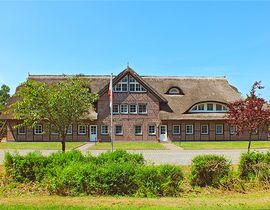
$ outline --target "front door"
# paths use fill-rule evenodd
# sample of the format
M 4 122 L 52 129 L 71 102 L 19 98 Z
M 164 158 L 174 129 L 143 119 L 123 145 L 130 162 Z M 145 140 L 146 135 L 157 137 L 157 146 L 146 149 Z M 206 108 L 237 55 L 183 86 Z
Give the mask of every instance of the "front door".
M 160 130 L 159 128 L 160 136 L 160 141 L 167 141 L 167 125 L 160 125 Z
M 90 125 L 90 141 L 96 142 L 97 140 L 97 125 Z

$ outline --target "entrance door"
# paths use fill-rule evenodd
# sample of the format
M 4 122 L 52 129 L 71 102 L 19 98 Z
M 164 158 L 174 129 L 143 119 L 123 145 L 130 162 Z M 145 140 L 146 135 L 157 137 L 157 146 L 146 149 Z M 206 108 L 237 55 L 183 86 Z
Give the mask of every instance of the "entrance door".
M 160 141 L 167 141 L 167 125 L 160 125 L 160 130 L 159 128 L 160 136 Z
M 97 141 L 97 125 L 90 125 L 90 141 L 95 142 Z

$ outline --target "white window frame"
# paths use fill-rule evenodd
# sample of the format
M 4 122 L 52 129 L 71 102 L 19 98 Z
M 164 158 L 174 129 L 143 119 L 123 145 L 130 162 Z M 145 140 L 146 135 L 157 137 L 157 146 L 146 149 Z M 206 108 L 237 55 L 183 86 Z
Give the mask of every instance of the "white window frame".
M 147 114 L 148 110 L 147 112 L 147 104 L 143 103 L 145 104 L 142 103 L 140 104 L 138 104 L 138 109 L 137 107 L 138 111 L 137 109 L 138 113 L 139 114 Z M 144 112 L 140 112 L 140 107 L 141 105 L 145 106 L 146 111 Z
M 173 132 L 171 132 L 175 135 L 177 135 L 181 133 L 181 126 L 179 125 L 173 125 Z M 179 128 L 179 131 L 177 132 L 176 133 L 174 128 L 177 127 Z
M 169 94 L 174 95 L 180 95 L 180 92 L 178 88 L 174 87 L 173 87 L 169 89 Z
M 53 131 L 54 128 L 52 127 L 56 127 L 52 125 L 51 128 L 51 135 L 57 135 L 60 134 L 56 131 Z
M 225 104 L 218 103 L 214 102 L 204 102 L 206 103 L 201 103 L 197 104 L 190 108 L 189 112 L 194 113 L 224 113 L 228 112 L 228 109 Z M 208 109 L 208 105 L 209 105 L 211 104 L 213 105 L 213 109 Z M 221 110 L 217 110 L 217 105 L 221 106 Z
M 207 124 L 202 124 L 201 127 L 201 134 L 204 135 L 208 135 L 209 133 L 209 125 Z M 203 127 L 206 126 L 207 128 L 207 132 L 203 132 Z
M 123 135 L 123 125 L 115 125 L 115 135 Z M 117 133 L 116 131 L 118 126 L 121 127 L 121 133 Z
M 258 129 L 256 128 L 252 130 L 252 135 L 257 135 L 258 133 Z
M 65 131 L 67 135 L 72 135 L 73 133 L 73 126 L 71 125 L 67 126 L 66 125 Z
M 101 135 L 108 135 L 109 133 L 109 126 L 107 125 L 101 125 Z M 103 128 L 104 128 L 107 127 L 107 132 L 104 132 Z
M 216 124 L 215 128 L 216 127 L 216 133 L 215 131 L 216 135 L 223 135 L 224 133 L 224 125 L 222 124 Z M 219 125 L 220 126 L 222 127 L 222 132 L 219 133 L 218 131 L 217 133 L 218 129 L 217 129 Z
M 132 114 L 137 114 L 138 109 L 137 104 L 129 104 L 129 113 Z M 131 106 L 135 106 L 136 110 L 135 112 L 131 112 Z
M 78 134 L 81 135 L 86 135 L 87 133 L 87 126 L 85 125 L 78 125 Z M 84 128 L 85 132 L 81 132 L 81 127 L 82 127 L 86 128 L 85 129 Z
M 235 126 L 230 126 L 230 135 L 233 135 L 237 133 L 237 127 Z
M 112 107 L 113 105 L 112 110 L 113 108 L 113 114 L 119 114 L 119 111 L 120 111 L 119 108 L 119 104 L 113 104 Z M 118 110 L 116 113 L 114 110 L 114 106 L 117 106 L 117 110 Z
M 156 135 L 156 126 L 154 125 L 148 125 L 148 130 L 147 128 L 148 132 L 148 135 Z M 154 127 L 154 132 L 150 132 L 150 127 L 154 126 L 152 127 Z
M 114 85 L 113 90 L 113 92 L 128 92 L 129 88 L 129 83 L 128 85 L 129 78 L 127 74 L 126 76 L 121 79 L 118 83 Z M 127 87 L 127 90 L 123 91 L 123 85 L 124 83 Z M 117 86 L 121 87 L 120 88 L 120 90 L 117 90 Z M 126 77 L 127 79 L 127 81 L 123 81 Z
M 129 84 L 128 83 L 129 88 L 129 92 L 146 92 L 146 90 L 143 85 L 140 84 L 135 78 L 130 75 L 129 76 L 129 80 L 128 78 Z M 135 89 L 134 90 L 130 90 L 130 85 L 133 84 Z M 131 79 L 131 78 L 135 81 L 130 81 Z M 139 90 L 137 90 L 137 87 L 139 87 Z
M 129 108 L 128 104 L 120 104 L 120 113 L 123 114 L 128 114 Z M 126 112 L 122 112 L 122 107 L 125 106 L 126 106 L 126 110 L 128 110 Z
M 193 130 L 193 124 L 190 124 L 186 125 L 186 134 L 189 135 L 193 135 L 194 131 Z M 191 127 L 191 132 L 188 132 L 188 127 Z
M 143 133 L 143 129 L 142 125 L 135 125 L 134 128 L 134 134 L 137 136 L 141 136 Z M 140 127 L 140 133 L 136 133 L 136 127 Z
M 43 133 L 43 128 L 42 124 L 37 124 L 34 128 L 34 134 L 37 135 L 42 135 Z M 37 129 L 38 127 L 42 129 L 40 129 L 41 131 L 42 132 L 37 132 Z
M 21 135 L 22 135 L 26 134 L 27 130 L 25 125 L 21 125 L 23 126 L 18 127 L 18 134 Z M 20 132 L 22 131 L 19 129 L 24 128 L 24 132 Z

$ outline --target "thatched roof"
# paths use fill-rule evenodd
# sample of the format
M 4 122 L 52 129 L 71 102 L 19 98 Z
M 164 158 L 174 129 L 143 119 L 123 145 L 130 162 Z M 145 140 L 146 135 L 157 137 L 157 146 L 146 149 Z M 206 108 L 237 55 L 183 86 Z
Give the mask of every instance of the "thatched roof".
M 224 119 L 225 115 L 224 113 L 186 113 L 195 103 L 210 101 L 220 102 L 226 104 L 233 101 L 239 100 L 241 97 L 236 88 L 230 85 L 225 77 L 192 77 L 170 76 L 140 76 L 140 82 L 143 81 L 145 86 L 146 85 L 150 86 L 148 90 L 150 90 L 160 99 L 161 109 L 159 115 L 161 120 L 183 119 L 198 120 L 215 120 Z M 108 75 L 101 76 L 95 75 L 82 75 L 80 78 L 89 79 L 89 82 L 91 90 L 96 93 L 104 93 L 108 87 L 110 76 Z M 65 79 L 70 76 L 61 75 L 31 75 L 27 78 L 51 84 Z M 168 90 L 172 87 L 177 87 L 182 91 L 184 95 L 168 95 Z M 127 69 L 121 72 L 121 76 L 131 70 Z M 12 117 L 3 115 L 0 118 L 5 119 L 9 119 Z M 96 116 L 94 110 L 92 114 Z M 10 98 L 12 102 L 14 99 Z

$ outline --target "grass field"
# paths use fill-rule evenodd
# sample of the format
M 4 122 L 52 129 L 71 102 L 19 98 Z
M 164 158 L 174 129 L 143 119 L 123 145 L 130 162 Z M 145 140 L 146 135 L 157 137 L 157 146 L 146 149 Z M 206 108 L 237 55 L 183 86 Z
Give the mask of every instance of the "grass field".
M 163 145 L 157 142 L 145 142 L 142 141 L 138 142 L 114 142 L 114 147 L 115 149 L 132 150 L 161 150 L 166 149 Z M 109 142 L 104 142 L 102 143 L 97 143 L 92 147 L 88 148 L 91 150 L 110 150 L 111 148 L 111 143 Z
M 40 150 L 38 149 L 50 150 L 48 149 L 55 150 L 61 150 L 61 143 L 59 142 L 0 142 L 0 149 L 33 149 Z M 72 149 L 84 144 L 86 144 L 83 142 L 67 142 L 66 145 L 66 149 Z
M 174 142 L 174 144 L 185 149 L 246 149 L 248 145 L 248 142 L 233 142 L 230 141 L 226 142 Z M 255 142 L 252 142 L 251 144 L 251 148 L 270 148 L 270 141 L 259 141 Z
M 261 191 L 259 192 L 253 192 L 245 194 L 237 193 L 220 193 L 208 195 L 206 194 L 193 194 L 177 198 L 139 198 L 117 197 L 93 197 L 89 196 L 73 197 L 51 196 L 44 195 L 40 196 L 36 195 L 0 197 L 0 209 L 109 209 L 128 210 L 143 209 L 147 210 L 162 209 L 225 209 L 269 209 L 270 205 L 270 191 Z

